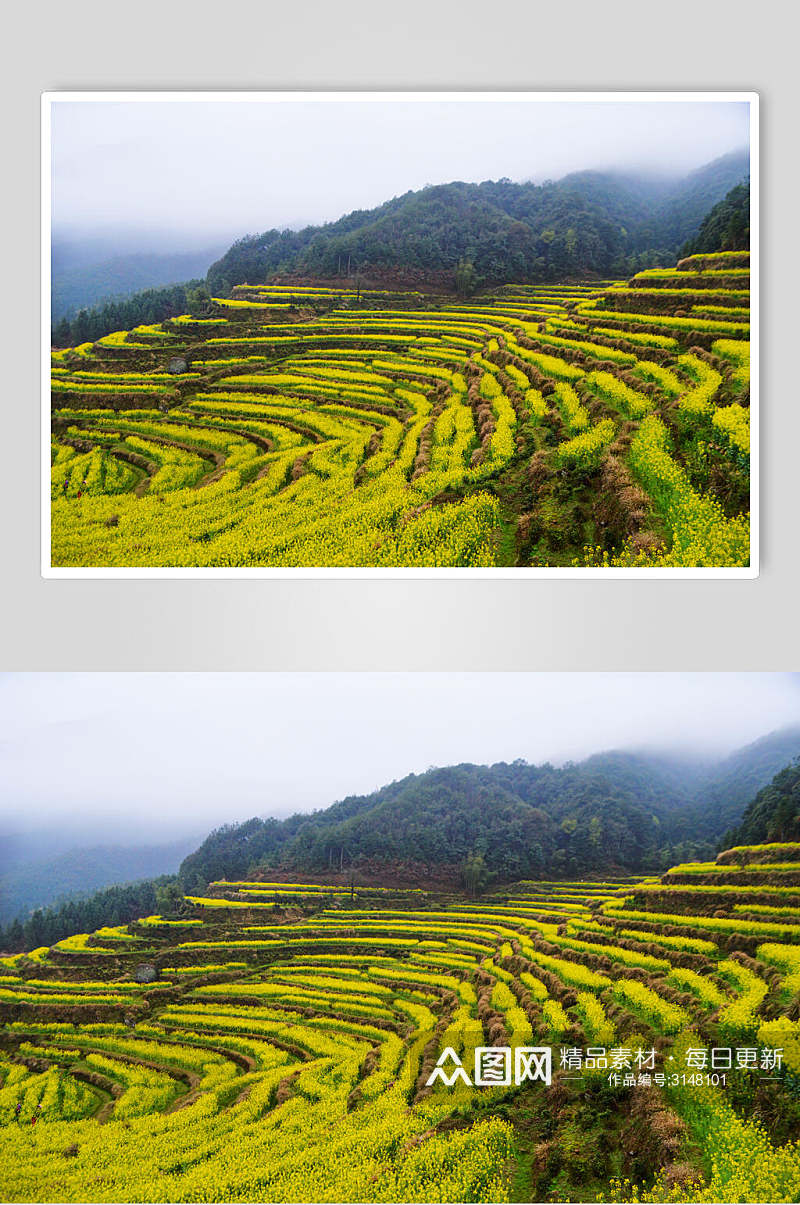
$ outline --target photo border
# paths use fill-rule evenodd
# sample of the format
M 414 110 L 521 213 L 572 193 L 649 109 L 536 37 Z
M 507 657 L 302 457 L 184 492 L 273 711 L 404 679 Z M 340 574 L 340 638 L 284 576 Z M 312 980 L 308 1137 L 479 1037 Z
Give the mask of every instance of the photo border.
M 42 579 L 86 578 L 251 579 L 295 579 L 308 578 L 541 580 L 554 579 L 754 579 L 759 576 L 759 309 L 759 94 L 756 90 L 592 91 L 531 90 L 527 91 L 435 90 L 381 91 L 377 90 L 127 91 L 110 89 L 89 91 L 47 90 L 41 96 L 41 517 L 40 567 Z M 749 109 L 751 208 L 751 280 L 750 397 L 751 427 L 750 472 L 750 565 L 746 567 L 700 568 L 483 567 L 409 568 L 397 567 L 70 567 L 51 565 L 50 462 L 51 394 L 50 390 L 52 161 L 51 128 L 52 106 L 59 103 L 93 103 L 98 101 L 132 103 L 241 103 L 382 101 L 407 103 L 480 101 L 484 103 L 621 102 L 748 103 Z

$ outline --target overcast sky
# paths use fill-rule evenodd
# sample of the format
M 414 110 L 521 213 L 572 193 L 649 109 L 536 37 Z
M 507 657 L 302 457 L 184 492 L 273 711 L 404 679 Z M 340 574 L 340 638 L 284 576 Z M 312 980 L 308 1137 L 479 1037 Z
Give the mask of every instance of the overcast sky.
M 322 807 L 351 793 L 362 793 L 430 765 L 524 759 L 559 762 L 612 748 L 652 747 L 724 754 L 784 725 L 800 722 L 800 674 L 537 674 L 533 673 L 401 674 L 202 674 L 29 674 L 0 675 L 0 830 L 94 825 L 95 839 L 131 835 L 144 842 L 205 832 L 227 821 Z
M 171 232 L 178 246 L 199 238 L 234 237 L 271 228 L 333 220 L 355 208 L 369 208 L 410 189 L 456 180 L 559 178 L 570 171 L 589 168 L 640 168 L 654 172 L 685 173 L 727 152 L 748 146 L 748 104 L 736 102 L 580 101 L 323 101 L 240 102 L 144 101 L 58 101 L 52 108 L 53 226 L 80 236 L 121 228 Z

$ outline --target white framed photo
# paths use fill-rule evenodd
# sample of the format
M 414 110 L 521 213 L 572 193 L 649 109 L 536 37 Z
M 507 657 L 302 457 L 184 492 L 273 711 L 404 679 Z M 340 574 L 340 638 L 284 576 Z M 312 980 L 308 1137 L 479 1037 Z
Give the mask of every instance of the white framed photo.
M 42 100 L 42 574 L 46 577 L 742 577 L 758 574 L 758 95 L 752 92 L 51 92 Z

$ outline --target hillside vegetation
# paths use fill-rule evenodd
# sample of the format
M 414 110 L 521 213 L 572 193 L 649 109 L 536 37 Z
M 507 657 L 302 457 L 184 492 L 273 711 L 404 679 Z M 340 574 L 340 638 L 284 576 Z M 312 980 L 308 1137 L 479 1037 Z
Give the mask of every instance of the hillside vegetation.
M 203 290 L 203 281 L 199 278 L 168 286 L 147 288 L 93 307 L 80 309 L 72 319 L 65 317 L 53 326 L 51 341 L 54 348 L 65 348 L 100 339 L 104 335 L 122 328 L 129 329 L 142 324 L 157 324 L 168 318 L 178 317 L 188 311 L 199 290 Z
M 747 808 L 761 789 L 767 787 L 771 780 L 800 756 L 800 727 L 793 725 L 772 733 L 733 753 L 709 769 L 698 781 L 694 805 L 687 814 L 687 823 L 697 835 L 704 832 L 712 833 L 717 844 L 733 845 L 740 838 L 735 830 L 744 820 Z M 766 840 L 768 835 L 764 832 L 746 837 L 742 835 L 741 840 Z
M 472 185 L 455 183 L 408 193 L 371 211 L 357 211 L 327 225 L 298 231 L 274 231 L 240 239 L 210 268 L 205 281 L 193 280 L 171 287 L 134 289 L 182 279 L 174 274 L 179 255 L 134 255 L 81 267 L 89 249 L 74 249 L 79 264 L 69 264 L 71 245 L 53 242 L 53 346 L 63 348 L 195 310 L 198 292 L 229 295 L 237 283 L 275 283 L 286 274 L 300 284 L 359 281 L 367 286 L 420 287 L 471 294 L 491 283 L 557 281 L 566 277 L 629 276 L 646 267 L 670 266 L 686 237 L 694 239 L 680 253 L 749 247 L 749 184 L 724 193 L 750 171 L 748 154 L 736 153 L 717 160 L 677 183 L 585 171 L 542 186 L 503 181 Z M 80 310 L 75 302 L 81 282 L 89 285 Z M 186 255 L 183 260 L 195 274 L 198 256 Z M 121 286 L 126 275 L 132 282 L 126 291 Z
M 469 265 L 473 286 L 560 280 L 569 275 L 628 275 L 643 267 L 667 264 L 713 206 L 749 173 L 749 154 L 745 151 L 728 154 L 677 182 L 593 171 L 580 172 L 540 185 L 502 180 L 473 184 L 457 182 L 411 191 L 371 210 L 357 210 L 333 222 L 300 230 L 273 230 L 238 240 L 208 271 L 207 283 L 213 293 L 227 293 L 237 284 L 265 282 L 280 274 L 298 277 L 333 278 L 356 270 L 398 284 L 455 286 L 459 280 L 459 266 Z
M 433 886 L 438 876 L 459 887 L 467 860 L 479 854 L 488 879 L 506 883 L 520 877 L 598 875 L 615 871 L 633 873 L 671 865 L 674 861 L 714 856 L 721 833 L 714 803 L 717 792 L 725 788 L 734 765 L 740 778 L 756 782 L 749 796 L 800 753 L 800 729 L 788 729 L 763 738 L 705 771 L 676 759 L 625 753 L 602 754 L 562 768 L 518 762 L 483 766 L 465 764 L 408 776 L 366 796 L 348 797 L 326 809 L 283 819 L 258 819 L 217 829 L 182 863 L 179 874 L 184 888 L 193 890 L 217 878 L 242 878 L 261 867 L 295 876 L 305 873 L 355 872 L 361 882 L 375 865 L 383 879 L 392 872 L 400 884 Z
M 8 1201 L 585 1200 L 793 1202 L 800 1192 L 800 845 L 741 848 L 715 862 L 678 864 L 661 878 L 517 883 L 511 890 L 465 902 L 459 895 L 252 879 L 219 881 L 164 914 L 155 914 L 0 960 L 0 1189 Z M 528 1079 L 474 1086 L 476 1047 L 550 1047 L 554 1069 L 551 1087 Z M 449 1074 L 455 1055 L 466 1071 L 453 1085 L 431 1076 L 441 1058 Z
M 728 843 L 732 845 L 760 842 L 788 842 L 800 840 L 800 764 L 796 763 L 787 767 L 759 792 L 747 808 L 739 826 L 727 835 Z
M 737 185 L 719 202 L 713 208 L 704 219 L 696 236 L 688 242 L 684 250 L 685 255 L 700 253 L 710 253 L 718 249 L 725 251 L 750 251 L 750 187 L 749 178 L 744 182 Z

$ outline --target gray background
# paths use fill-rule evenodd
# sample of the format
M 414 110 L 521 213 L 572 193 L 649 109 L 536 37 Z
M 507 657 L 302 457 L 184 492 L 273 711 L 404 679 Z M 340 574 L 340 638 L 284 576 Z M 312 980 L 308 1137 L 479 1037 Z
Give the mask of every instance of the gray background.
M 666 5 L 637 0 L 571 0 L 565 4 L 470 0 L 344 0 L 283 4 L 260 0 L 141 0 L 120 7 L 101 0 L 17 6 L 2 78 L 4 131 L 2 334 L 3 471 L 0 475 L 4 579 L 0 597 L 0 669 L 800 669 L 797 526 L 800 515 L 800 402 L 797 391 L 798 70 L 796 10 L 772 0 L 753 5 L 734 0 L 674 0 Z M 39 99 L 42 89 L 319 88 L 466 89 L 757 89 L 761 95 L 762 245 L 761 577 L 745 581 L 395 580 L 41 580 L 39 573 Z

